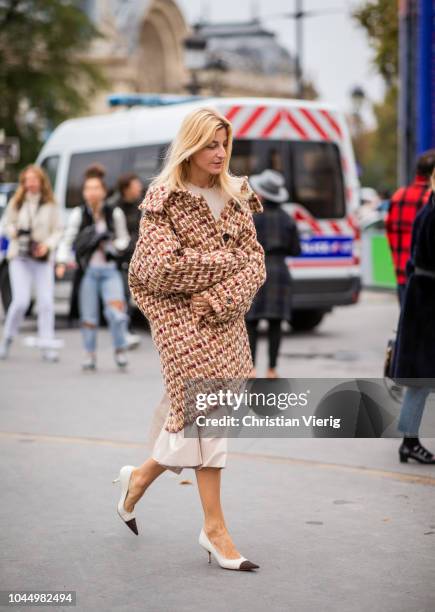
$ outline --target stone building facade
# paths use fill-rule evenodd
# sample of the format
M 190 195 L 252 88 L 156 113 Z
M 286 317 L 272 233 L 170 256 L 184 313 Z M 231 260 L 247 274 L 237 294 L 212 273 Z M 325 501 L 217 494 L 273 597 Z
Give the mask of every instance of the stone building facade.
M 104 36 L 94 42 L 87 56 L 100 66 L 111 84 L 110 91 L 99 93 L 90 109 L 91 114 L 109 112 L 106 98 L 109 93 L 187 93 L 191 75 L 185 65 L 184 41 L 192 32 L 175 0 L 83 0 L 82 6 Z M 201 86 L 201 93 L 216 95 L 237 95 L 291 97 L 295 94 L 295 65 L 291 56 L 277 41 L 274 34 L 265 30 L 257 19 L 243 23 L 199 24 L 198 32 L 207 41 L 206 52 L 206 65 L 217 58 L 223 61 L 227 68 L 225 72 L 207 68 L 198 72 L 198 80 Z

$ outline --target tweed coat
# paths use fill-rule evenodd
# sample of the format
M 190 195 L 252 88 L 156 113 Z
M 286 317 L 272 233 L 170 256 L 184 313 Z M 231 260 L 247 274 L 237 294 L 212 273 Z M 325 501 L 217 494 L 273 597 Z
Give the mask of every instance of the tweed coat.
M 186 189 L 169 190 L 166 186 L 150 187 L 140 207 L 144 211 L 140 224 L 139 236 L 129 267 L 129 286 L 134 300 L 150 324 L 152 337 L 160 357 L 161 370 L 170 401 L 170 409 L 165 424 L 165 430 L 176 433 L 193 420 L 193 413 L 185 411 L 185 385 L 189 380 L 247 379 L 253 366 L 245 320 L 245 315 L 251 304 L 255 294 L 266 278 L 264 249 L 257 240 L 252 214 L 263 210 L 262 204 L 249 185 L 246 176 L 241 181 L 241 194 L 238 200 L 232 198 L 227 201 L 217 221 L 203 196 Z M 193 294 L 202 295 L 212 307 L 212 312 L 198 317 L 193 310 L 191 300 Z M 214 409 L 208 405 L 204 414 Z

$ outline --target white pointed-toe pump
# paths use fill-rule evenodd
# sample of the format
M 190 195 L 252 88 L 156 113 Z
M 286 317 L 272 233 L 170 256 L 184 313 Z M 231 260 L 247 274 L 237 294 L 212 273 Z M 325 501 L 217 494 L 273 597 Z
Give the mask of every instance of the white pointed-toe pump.
M 213 555 L 220 566 L 225 569 L 240 570 L 250 570 L 259 568 L 259 565 L 251 562 L 242 556 L 234 559 L 229 559 L 222 556 L 216 549 L 210 541 L 203 528 L 202 529 L 199 538 L 199 544 L 208 552 L 209 558 L 209 563 L 211 563 L 211 553 Z
M 121 484 L 121 495 L 117 507 L 117 511 L 120 517 L 133 532 L 138 536 L 138 531 L 136 521 L 135 510 L 128 512 L 125 510 L 124 503 L 128 493 L 129 485 L 132 472 L 135 468 L 135 466 L 127 465 L 120 468 L 119 476 L 112 481 L 113 483 L 120 482 Z

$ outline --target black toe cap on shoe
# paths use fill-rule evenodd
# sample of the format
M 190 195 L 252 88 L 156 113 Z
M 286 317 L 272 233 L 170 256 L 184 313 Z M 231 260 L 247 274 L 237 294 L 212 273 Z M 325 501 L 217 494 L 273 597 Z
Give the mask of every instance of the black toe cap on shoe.
M 259 565 L 256 564 L 249 561 L 250 560 L 244 560 L 239 567 L 240 570 L 250 570 L 254 569 L 259 568 Z
M 127 526 L 137 535 L 138 535 L 138 531 L 135 518 L 134 518 L 127 521 L 126 522 Z

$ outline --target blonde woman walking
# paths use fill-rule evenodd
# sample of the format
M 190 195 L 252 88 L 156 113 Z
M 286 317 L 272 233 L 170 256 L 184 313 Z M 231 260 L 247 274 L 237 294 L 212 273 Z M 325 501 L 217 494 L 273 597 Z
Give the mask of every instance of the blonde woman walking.
M 134 299 L 150 323 L 152 337 L 159 354 L 166 390 L 156 412 L 157 418 L 164 413 L 162 428 L 156 426 L 151 455 L 140 467 L 124 466 L 116 480 L 121 482 L 121 494 L 117 512 L 134 533 L 138 534 L 134 507 L 151 483 L 167 469 L 180 473 L 184 467 L 194 467 L 204 514 L 204 523 L 199 536 L 199 544 L 225 569 L 250 570 L 260 567 L 240 554 L 228 532 L 220 500 L 221 470 L 226 465 L 227 437 L 205 438 L 198 429 L 198 437 L 184 437 L 184 428 L 192 424 L 192 417 L 185 413 L 183 397 L 184 383 L 190 379 L 248 379 L 253 367 L 244 316 L 259 288 L 266 279 L 264 251 L 257 240 L 252 212 L 262 212 L 262 205 L 250 188 L 246 177 L 234 177 L 228 172 L 232 146 L 232 127 L 228 120 L 213 108 L 200 108 L 187 115 L 169 149 L 163 171 L 152 182 L 141 206 L 143 210 L 138 241 L 129 267 L 129 283 Z
M 32 286 L 36 288 L 38 313 L 38 335 L 42 358 L 47 361 L 58 361 L 58 353 L 53 346 L 55 318 L 54 313 L 54 252 L 62 234 L 62 226 L 59 208 L 55 201 L 48 176 L 39 166 L 29 165 L 19 175 L 19 187 L 7 206 L 3 223 L 9 242 L 7 254 L 12 293 L 12 301 L 8 309 L 0 349 L 0 359 L 8 358 L 11 345 L 18 332 L 31 299 Z

